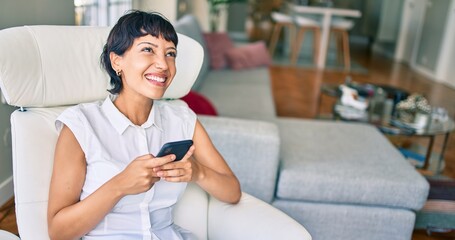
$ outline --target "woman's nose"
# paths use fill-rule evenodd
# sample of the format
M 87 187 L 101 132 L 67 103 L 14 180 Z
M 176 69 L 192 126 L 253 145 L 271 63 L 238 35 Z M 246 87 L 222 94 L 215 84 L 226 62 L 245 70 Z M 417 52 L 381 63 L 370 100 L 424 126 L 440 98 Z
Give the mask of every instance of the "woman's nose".
M 166 59 L 166 57 L 164 56 L 158 56 L 155 60 L 155 66 L 159 69 L 166 70 L 168 69 L 168 65 Z

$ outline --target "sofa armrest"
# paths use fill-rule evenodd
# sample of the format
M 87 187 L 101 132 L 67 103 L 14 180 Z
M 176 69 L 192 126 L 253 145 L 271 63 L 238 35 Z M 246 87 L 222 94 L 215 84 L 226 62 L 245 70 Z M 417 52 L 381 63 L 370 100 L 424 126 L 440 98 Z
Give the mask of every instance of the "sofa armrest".
M 268 122 L 220 117 L 199 116 L 200 121 L 207 131 L 217 149 L 225 159 L 239 180 L 243 191 L 269 203 L 273 200 L 276 184 L 279 162 L 279 153 L 280 143 L 279 134 L 277 126 Z
M 234 205 L 221 202 L 211 196 L 209 200 L 208 229 L 209 239 L 225 240 L 242 239 L 259 239 L 264 240 L 287 239 L 294 239 L 311 240 L 311 236 L 303 226 L 279 210 L 266 203 L 243 192 L 240 202 Z

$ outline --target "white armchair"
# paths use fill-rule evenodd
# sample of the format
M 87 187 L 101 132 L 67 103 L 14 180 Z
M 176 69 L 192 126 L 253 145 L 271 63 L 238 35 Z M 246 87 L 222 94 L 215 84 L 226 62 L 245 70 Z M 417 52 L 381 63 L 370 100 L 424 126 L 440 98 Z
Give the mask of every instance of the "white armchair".
M 26 26 L 0 30 L 0 87 L 8 104 L 21 107 L 11 115 L 14 187 L 17 223 L 21 239 L 48 239 L 46 213 L 47 209 L 48 193 L 53 161 L 53 156 L 57 135 L 54 124 L 56 118 L 67 106 L 106 98 L 110 78 L 100 68 L 99 57 L 110 28 L 102 27 L 50 26 Z M 245 193 L 239 204 L 233 205 L 222 203 L 209 196 L 196 185 L 190 184 L 174 212 L 175 222 L 179 225 L 190 230 L 201 239 L 312 239 L 307 231 L 298 223 L 277 209 Z M 203 53 L 202 47 L 195 41 L 181 34 L 179 38 L 177 64 L 177 76 L 163 98 L 177 99 L 187 94 L 196 78 L 202 63 Z M 172 100 L 180 104 L 184 103 L 179 100 Z

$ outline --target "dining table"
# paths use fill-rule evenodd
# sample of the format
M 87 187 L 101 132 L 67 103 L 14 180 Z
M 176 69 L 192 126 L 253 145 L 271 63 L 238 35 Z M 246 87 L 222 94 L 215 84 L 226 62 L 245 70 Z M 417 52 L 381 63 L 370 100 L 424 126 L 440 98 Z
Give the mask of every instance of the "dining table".
M 293 14 L 307 14 L 320 15 L 322 16 L 321 27 L 321 35 L 319 47 L 320 47 L 319 52 L 318 50 L 319 55 L 317 59 L 317 67 L 320 69 L 324 69 L 326 65 L 327 54 L 329 45 L 330 29 L 333 16 L 342 17 L 348 17 L 359 18 L 363 14 L 358 10 L 350 9 L 346 9 L 331 7 L 309 6 L 305 5 L 289 4 L 289 8 Z

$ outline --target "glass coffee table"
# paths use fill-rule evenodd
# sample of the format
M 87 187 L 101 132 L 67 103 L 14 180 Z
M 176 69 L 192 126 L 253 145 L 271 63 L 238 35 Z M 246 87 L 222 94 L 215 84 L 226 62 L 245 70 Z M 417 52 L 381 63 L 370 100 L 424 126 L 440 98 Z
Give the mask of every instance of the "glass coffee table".
M 436 174 L 440 173 L 444 158 L 444 154 L 447 147 L 447 143 L 451 133 L 455 130 L 455 123 L 453 119 L 447 116 L 444 120 L 434 119 L 430 119 L 424 128 L 415 128 L 407 124 L 402 123 L 393 117 L 383 119 L 382 117 L 372 116 L 371 111 L 363 111 L 348 107 L 342 105 L 339 99 L 341 96 L 341 92 L 337 90 L 339 85 L 326 85 L 321 88 L 321 94 L 326 94 L 338 99 L 332 109 L 333 119 L 337 120 L 368 123 L 374 125 L 384 134 L 396 136 L 413 136 L 429 138 L 428 147 L 427 146 L 422 169 L 428 170 L 430 162 L 430 159 L 434 150 L 434 144 L 436 136 L 443 136 L 444 138 L 443 143 L 437 161 Z

